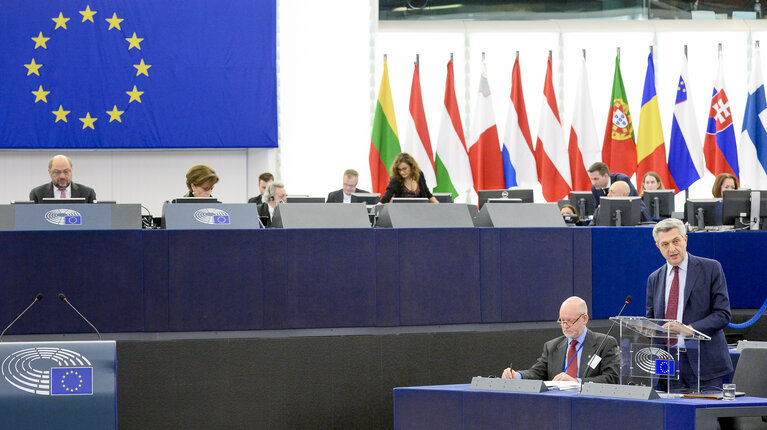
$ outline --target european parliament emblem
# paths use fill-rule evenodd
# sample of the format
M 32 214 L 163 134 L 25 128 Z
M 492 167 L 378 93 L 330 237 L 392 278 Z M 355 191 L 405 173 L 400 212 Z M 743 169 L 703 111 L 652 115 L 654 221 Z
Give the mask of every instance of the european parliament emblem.
M 51 395 L 93 395 L 93 367 L 71 367 L 69 368 L 51 368 Z
M 201 223 L 211 225 L 226 225 L 230 224 L 230 215 L 225 211 L 220 209 L 214 208 L 203 208 L 195 211 L 194 216 L 195 220 Z
M 670 376 L 675 374 L 675 364 L 674 360 L 664 360 L 660 359 L 655 361 L 655 375 L 668 375 Z
M 28 393 L 46 396 L 51 395 L 72 394 L 93 395 L 93 370 L 92 365 L 88 358 L 76 351 L 57 347 L 41 347 L 26 348 L 15 351 L 4 358 L 0 367 L 0 374 L 5 381 L 17 389 Z
M 79 212 L 69 209 L 65 209 L 56 209 L 46 212 L 44 216 L 46 221 L 52 224 L 61 225 L 82 225 L 82 216 Z

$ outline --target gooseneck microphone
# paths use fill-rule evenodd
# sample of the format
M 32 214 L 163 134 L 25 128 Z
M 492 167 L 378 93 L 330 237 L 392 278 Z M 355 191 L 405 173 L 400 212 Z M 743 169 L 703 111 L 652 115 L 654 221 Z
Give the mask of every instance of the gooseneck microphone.
M 593 365 L 596 366 L 601 360 L 599 354 L 609 336 L 610 333 L 617 321 L 617 318 L 620 317 L 625 308 L 632 300 L 632 296 L 628 295 L 626 298 L 623 306 L 616 317 L 613 321 L 604 337 L 595 352 L 593 356 L 589 359 L 585 369 L 581 378 L 581 381 L 587 377 L 588 373 L 591 368 L 591 363 L 595 360 L 599 360 Z
M 35 298 L 33 302 L 28 306 L 4 329 L 2 333 L 0 333 L 0 342 L 2 342 L 2 338 L 6 331 L 23 315 L 35 304 L 44 298 L 42 293 L 38 293 Z
M 68 301 L 66 297 L 63 293 L 59 293 L 58 297 L 61 301 L 66 303 L 68 305 L 95 331 L 98 336 L 99 340 L 102 340 L 100 333 L 92 323 L 86 318 Z

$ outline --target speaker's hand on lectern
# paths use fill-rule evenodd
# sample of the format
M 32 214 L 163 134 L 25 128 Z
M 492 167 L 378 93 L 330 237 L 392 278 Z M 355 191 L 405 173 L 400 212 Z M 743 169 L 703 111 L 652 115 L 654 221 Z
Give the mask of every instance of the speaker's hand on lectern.
M 503 372 L 502 377 L 504 379 L 516 379 L 517 377 L 517 372 L 516 372 L 510 368 L 506 368 Z

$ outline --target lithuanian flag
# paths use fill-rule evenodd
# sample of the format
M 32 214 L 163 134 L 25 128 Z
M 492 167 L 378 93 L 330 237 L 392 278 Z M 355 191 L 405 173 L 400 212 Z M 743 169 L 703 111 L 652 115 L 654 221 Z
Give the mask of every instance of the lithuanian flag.
M 389 181 L 389 170 L 395 158 L 401 151 L 388 75 L 388 69 L 386 59 L 384 59 L 383 75 L 379 91 L 373 123 L 369 156 L 369 162 L 371 173 L 373 192 L 378 193 L 384 193 Z

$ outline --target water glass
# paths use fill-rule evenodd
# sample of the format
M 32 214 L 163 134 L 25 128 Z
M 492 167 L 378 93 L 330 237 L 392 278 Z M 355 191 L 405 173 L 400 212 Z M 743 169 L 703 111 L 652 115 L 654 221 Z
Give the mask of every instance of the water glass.
M 727 401 L 735 400 L 736 384 L 732 383 L 728 383 L 730 384 L 723 384 L 723 400 L 729 400 Z

